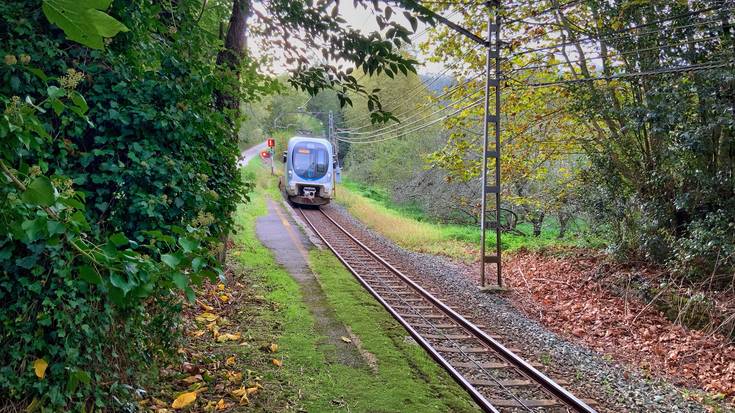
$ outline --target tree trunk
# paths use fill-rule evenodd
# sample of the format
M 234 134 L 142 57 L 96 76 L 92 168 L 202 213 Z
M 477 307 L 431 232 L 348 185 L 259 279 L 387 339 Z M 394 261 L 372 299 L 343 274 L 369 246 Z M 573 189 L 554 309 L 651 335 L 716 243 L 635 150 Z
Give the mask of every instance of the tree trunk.
M 537 214 L 533 214 L 535 215 L 531 218 L 531 220 L 533 227 L 533 235 L 536 237 L 541 236 L 542 226 L 545 216 L 545 212 L 542 211 Z
M 239 81 L 241 64 L 247 53 L 247 40 L 248 18 L 251 13 L 251 0 L 234 0 L 225 41 L 225 48 L 217 55 L 217 65 L 224 71 L 230 71 Z M 236 130 L 234 123 L 237 116 L 236 114 L 240 107 L 237 94 L 232 94 L 225 91 L 218 91 L 215 96 L 215 106 L 217 110 L 231 113 L 227 118 L 231 127 Z M 226 259 L 229 233 L 224 233 L 219 236 L 223 246 L 218 254 L 218 260 L 223 265 Z M 237 134 L 235 133 L 232 139 L 237 139 Z
M 559 226 L 559 230 L 558 239 L 562 239 L 565 235 L 567 229 L 568 223 L 571 217 L 568 213 L 559 212 L 558 215 Z

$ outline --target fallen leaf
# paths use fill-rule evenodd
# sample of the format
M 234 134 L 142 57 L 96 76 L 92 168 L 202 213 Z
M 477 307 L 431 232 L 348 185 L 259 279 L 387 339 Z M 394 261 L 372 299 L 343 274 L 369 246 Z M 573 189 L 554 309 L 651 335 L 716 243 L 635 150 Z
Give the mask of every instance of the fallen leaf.
M 202 330 L 197 330 L 190 332 L 189 335 L 196 338 L 200 337 L 205 334 L 206 331 Z
M 217 401 L 216 408 L 216 410 L 223 410 L 229 407 L 229 403 L 228 405 L 224 400 L 225 399 L 220 399 L 218 403 Z
M 210 312 L 204 312 L 195 318 L 196 321 L 203 323 L 208 322 L 212 322 L 218 319 L 220 317 Z
M 219 296 L 220 300 L 223 302 L 227 303 L 230 299 L 227 295 L 223 294 Z
M 258 386 L 254 386 L 245 389 L 248 396 L 257 392 L 259 388 Z
M 227 341 L 235 341 L 240 339 L 241 337 L 240 333 L 231 334 L 229 333 L 224 333 L 226 334 L 221 334 L 217 336 L 216 341 L 221 343 Z
M 240 389 L 234 390 L 229 393 L 234 397 L 238 398 L 241 397 L 247 393 L 247 392 L 246 388 L 242 387 Z
M 214 307 L 211 306 L 201 301 L 197 300 L 198 303 L 203 310 L 210 312 L 214 310 Z
M 341 340 L 346 343 L 350 343 L 353 341 L 350 338 L 343 336 L 342 335 Z
M 272 359 L 272 362 L 275 366 L 282 367 L 283 363 L 281 360 L 276 359 Z
M 33 363 L 34 370 L 37 377 L 41 379 L 45 378 L 45 372 L 48 366 L 48 363 L 43 359 L 36 359 Z
M 271 343 L 269 347 L 270 352 L 274 353 L 278 351 L 278 345 L 274 343 Z
M 181 380 L 183 382 L 187 384 L 192 384 L 199 381 L 202 381 L 203 379 L 201 375 L 198 374 L 196 375 L 189 376 Z
M 235 363 L 235 356 L 231 356 L 226 359 L 225 364 L 227 366 L 233 366 Z
M 223 291 L 225 289 L 225 285 L 223 283 L 219 283 L 221 284 L 218 284 L 217 288 L 221 291 Z
M 241 383 L 243 379 L 243 374 L 240 372 L 228 372 L 227 376 L 227 380 L 233 383 Z
M 175 409 L 181 409 L 192 404 L 196 400 L 197 396 L 197 392 L 188 392 L 182 394 L 175 399 L 172 404 L 171 407 Z

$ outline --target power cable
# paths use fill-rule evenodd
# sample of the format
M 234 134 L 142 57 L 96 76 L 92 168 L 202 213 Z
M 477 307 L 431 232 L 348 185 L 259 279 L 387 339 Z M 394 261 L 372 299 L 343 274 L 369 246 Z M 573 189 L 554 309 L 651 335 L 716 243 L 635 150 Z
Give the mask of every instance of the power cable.
M 433 121 L 411 130 L 406 131 L 400 130 L 394 132 L 400 133 L 403 135 L 425 129 L 439 122 L 447 119 L 461 112 L 484 103 L 484 97 L 479 99 L 467 106 L 460 108 L 449 114 L 436 119 Z M 375 143 L 397 138 L 400 136 L 400 135 L 379 139 L 369 141 L 363 140 L 354 141 L 348 138 L 337 135 L 337 139 L 344 142 L 360 144 L 364 144 Z
M 432 118 L 436 115 L 445 111 L 446 110 L 463 102 L 482 91 L 482 89 L 475 91 L 471 94 L 466 95 L 462 98 L 456 101 L 450 103 L 438 110 L 412 122 L 399 125 L 397 128 L 404 129 L 428 119 Z M 394 130 L 385 130 L 391 128 L 396 128 L 391 126 L 381 128 L 381 130 L 361 133 L 341 130 L 337 132 L 349 133 L 351 135 L 368 135 L 367 137 L 356 137 L 356 139 L 371 139 L 377 137 L 393 132 Z M 355 139 L 351 136 L 350 139 Z
M 471 82 L 484 75 L 484 72 L 480 72 L 456 85 L 451 88 L 440 95 L 433 98 L 434 100 L 438 100 L 444 97 L 451 95 L 462 87 L 467 85 Z M 428 108 L 436 102 L 428 102 L 414 109 L 408 109 L 404 112 L 400 114 L 396 113 L 395 116 L 403 116 L 410 112 L 415 110 L 416 112 L 411 115 L 400 120 L 401 123 L 411 119 L 426 111 L 421 108 Z M 355 132 L 364 129 L 374 126 L 371 122 L 360 127 L 352 128 L 344 128 L 341 130 L 359 134 L 364 134 L 376 132 L 375 130 L 368 132 Z M 388 125 L 384 127 L 391 127 Z

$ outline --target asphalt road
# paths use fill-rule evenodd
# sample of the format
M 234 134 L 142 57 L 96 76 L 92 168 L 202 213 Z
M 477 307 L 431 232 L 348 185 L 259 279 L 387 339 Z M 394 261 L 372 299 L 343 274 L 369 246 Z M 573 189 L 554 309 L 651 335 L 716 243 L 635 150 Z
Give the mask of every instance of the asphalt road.
M 237 163 L 238 167 L 243 167 L 253 158 L 260 155 L 258 154 L 267 148 L 266 141 L 256 145 L 252 147 L 247 149 L 241 153 L 240 159 Z

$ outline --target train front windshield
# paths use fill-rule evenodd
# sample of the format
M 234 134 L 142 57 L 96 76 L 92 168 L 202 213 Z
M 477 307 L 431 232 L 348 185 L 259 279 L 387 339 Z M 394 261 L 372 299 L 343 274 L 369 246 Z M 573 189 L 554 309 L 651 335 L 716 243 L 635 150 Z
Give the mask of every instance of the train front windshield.
M 292 165 L 295 173 L 299 176 L 306 179 L 318 179 L 322 177 L 327 173 L 329 164 L 327 148 L 323 144 L 312 142 L 301 142 L 294 146 L 292 154 Z

